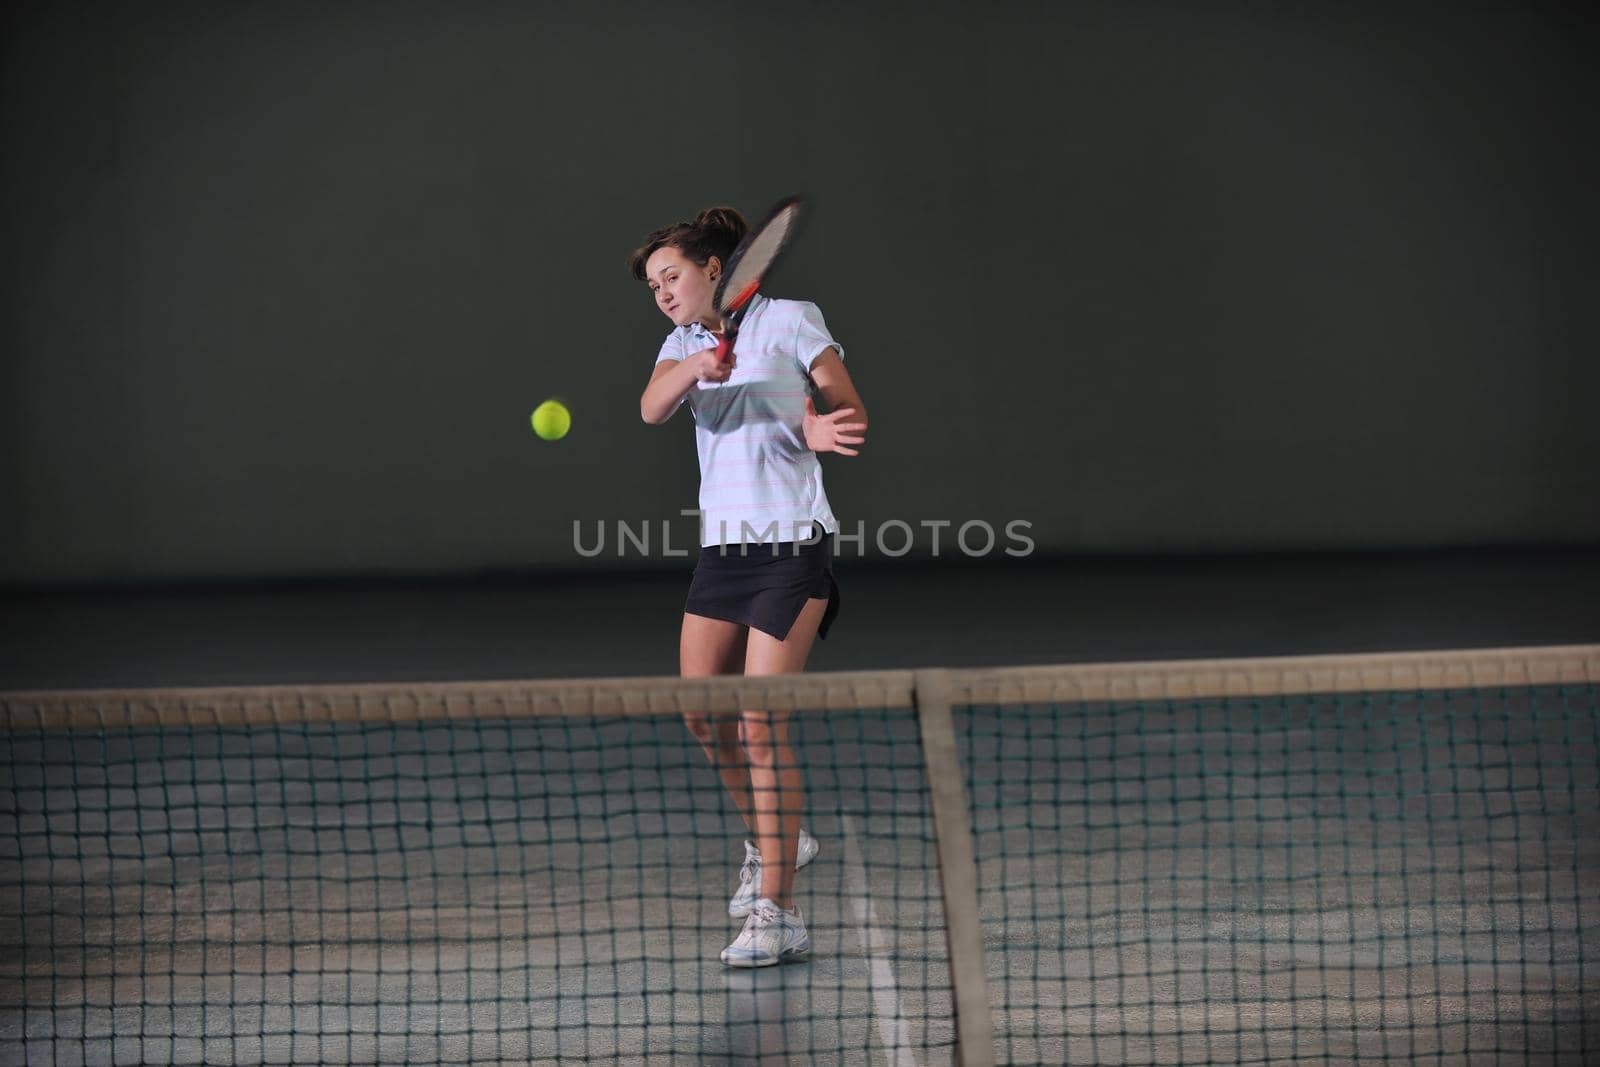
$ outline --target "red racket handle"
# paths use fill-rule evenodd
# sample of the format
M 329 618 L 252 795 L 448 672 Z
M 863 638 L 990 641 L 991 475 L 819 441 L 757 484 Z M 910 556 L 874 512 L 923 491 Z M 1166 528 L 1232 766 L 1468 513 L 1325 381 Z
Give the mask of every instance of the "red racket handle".
M 716 358 L 721 362 L 728 362 L 731 357 L 733 345 L 733 338 L 726 334 L 718 340 L 716 351 Z

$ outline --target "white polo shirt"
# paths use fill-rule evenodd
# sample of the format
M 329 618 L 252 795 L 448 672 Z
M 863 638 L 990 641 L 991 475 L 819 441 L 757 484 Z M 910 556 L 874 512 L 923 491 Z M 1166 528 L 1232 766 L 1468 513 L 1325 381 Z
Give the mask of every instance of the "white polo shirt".
M 827 331 L 820 309 L 810 302 L 772 299 L 757 295 L 745 315 L 735 345 L 736 367 L 725 383 L 696 382 L 686 395 L 695 423 L 700 475 L 701 546 L 803 540 L 812 522 L 835 534 L 839 528 L 824 491 L 820 461 L 804 442 L 803 421 L 809 369 L 816 358 L 829 347 L 843 350 Z M 679 360 L 717 344 L 716 336 L 697 322 L 673 329 L 664 342 L 656 360 Z

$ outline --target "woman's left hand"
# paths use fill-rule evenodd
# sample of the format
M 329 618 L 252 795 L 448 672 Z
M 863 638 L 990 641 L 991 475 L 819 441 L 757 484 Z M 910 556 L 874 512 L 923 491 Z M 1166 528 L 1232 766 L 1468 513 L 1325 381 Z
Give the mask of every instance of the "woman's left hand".
M 854 408 L 842 408 L 824 415 L 818 415 L 812 401 L 808 396 L 805 402 L 805 413 L 803 421 L 804 438 L 808 447 L 815 453 L 836 452 L 841 455 L 854 456 L 860 454 L 857 449 L 845 446 L 864 444 L 865 423 L 850 423 L 841 421 L 856 413 Z

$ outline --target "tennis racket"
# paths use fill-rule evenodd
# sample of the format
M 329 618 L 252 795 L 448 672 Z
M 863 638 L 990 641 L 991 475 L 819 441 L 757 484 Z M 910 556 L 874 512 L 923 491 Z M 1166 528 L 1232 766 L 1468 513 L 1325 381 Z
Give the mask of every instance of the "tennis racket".
M 723 334 L 717 345 L 717 359 L 724 361 L 731 359 L 740 324 L 749 305 L 785 249 L 796 235 L 803 215 L 804 200 L 797 195 L 780 200 L 759 224 L 750 231 L 733 251 L 725 265 L 714 294 L 713 307 L 724 322 Z

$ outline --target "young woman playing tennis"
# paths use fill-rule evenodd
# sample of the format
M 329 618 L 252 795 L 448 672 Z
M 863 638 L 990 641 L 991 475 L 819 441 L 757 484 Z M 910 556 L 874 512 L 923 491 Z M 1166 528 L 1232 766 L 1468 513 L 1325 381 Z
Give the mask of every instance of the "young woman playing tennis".
M 731 360 L 718 360 L 715 349 L 723 328 L 712 301 L 723 266 L 749 227 L 732 208 L 711 208 L 694 219 L 656 229 L 628 259 L 629 271 L 648 286 L 657 306 L 673 323 L 640 401 L 645 422 L 663 424 L 686 400 L 695 421 L 700 470 L 701 549 L 685 605 L 680 638 L 680 671 L 685 678 L 724 674 L 768 675 L 802 671 L 815 637 L 825 636 L 838 610 L 839 594 L 831 572 L 832 542 L 839 528 L 823 489 L 818 453 L 856 454 L 867 426 L 866 411 L 815 304 L 754 296 L 742 323 Z M 686 714 L 688 730 L 699 740 L 752 835 L 728 913 L 747 921 L 720 958 L 730 966 L 759 967 L 808 956 L 812 943 L 791 894 L 795 870 L 816 856 L 817 842 L 799 826 L 804 784 L 790 742 L 788 712 L 753 708 L 734 718 Z M 812 384 L 829 413 L 818 414 L 807 390 Z

